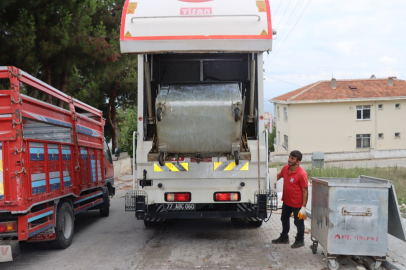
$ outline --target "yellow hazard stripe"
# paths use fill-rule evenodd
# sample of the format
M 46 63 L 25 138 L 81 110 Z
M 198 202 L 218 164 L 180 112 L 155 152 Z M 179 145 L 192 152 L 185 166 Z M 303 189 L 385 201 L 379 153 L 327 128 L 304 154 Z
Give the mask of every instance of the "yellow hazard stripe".
M 238 165 L 237 166 L 235 162 L 213 162 L 213 170 L 216 171 L 245 171 L 249 170 L 249 162 L 247 161 L 240 161 Z
M 188 171 L 188 163 L 184 162 L 180 162 L 179 164 L 175 162 L 174 163 L 170 163 L 166 162 L 164 166 L 160 166 L 159 164 L 155 163 L 154 164 L 154 172 L 181 172 Z
M 224 170 L 225 171 L 232 171 L 236 165 L 235 162 L 230 162 Z

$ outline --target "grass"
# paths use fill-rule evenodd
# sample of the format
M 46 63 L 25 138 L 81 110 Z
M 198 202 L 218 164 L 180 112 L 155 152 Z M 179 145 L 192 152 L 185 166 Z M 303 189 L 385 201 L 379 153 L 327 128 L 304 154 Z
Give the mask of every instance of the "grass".
M 311 168 L 305 165 L 303 166 L 308 174 L 308 178 L 315 177 L 329 177 L 352 178 L 356 178 L 362 175 L 384 179 L 392 181 L 395 187 L 396 192 L 399 205 L 406 204 L 406 168 L 400 167 L 387 167 L 379 168 L 381 167 L 367 168 L 357 168 L 359 167 L 352 168 L 330 167 L 325 168 L 321 169 Z

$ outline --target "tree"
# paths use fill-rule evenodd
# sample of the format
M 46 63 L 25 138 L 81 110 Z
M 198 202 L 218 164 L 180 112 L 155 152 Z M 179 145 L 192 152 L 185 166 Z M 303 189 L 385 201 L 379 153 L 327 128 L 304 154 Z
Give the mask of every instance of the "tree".
M 120 147 L 123 151 L 128 152 L 128 153 L 132 158 L 133 156 L 133 132 L 138 130 L 137 129 L 137 108 L 136 106 L 132 106 L 125 111 L 122 109 L 119 110 L 119 116 L 120 122 L 119 120 Z
M 274 142 L 276 135 L 276 127 L 273 127 L 271 133 L 268 133 L 268 151 L 273 152 L 275 152 L 274 146 Z
M 66 0 L 62 1 L 48 0 L 1 0 L 0 6 L 0 65 L 13 65 L 18 67 L 58 89 L 86 103 L 103 111 L 106 119 L 106 135 L 113 138 L 113 149 L 118 146 L 116 107 L 126 108 L 134 103 L 137 89 L 137 55 L 120 56 L 119 39 L 121 17 L 124 0 Z M 38 96 L 37 92 L 28 90 L 28 94 L 47 101 L 53 103 L 52 97 Z M 59 107 L 64 105 L 58 102 Z
M 15 65 L 60 90 L 66 93 L 70 74 L 75 68 L 92 63 L 114 62 L 118 60 L 119 55 L 115 47 L 110 44 L 107 38 L 111 34 L 112 28 L 108 29 L 103 23 L 102 17 L 97 14 L 113 6 L 114 1 L 76 0 L 53 1 L 49 0 L 9 0 L 1 2 L 0 7 L 0 33 L 1 51 L 0 63 L 10 65 Z M 46 99 L 52 103 L 51 98 Z

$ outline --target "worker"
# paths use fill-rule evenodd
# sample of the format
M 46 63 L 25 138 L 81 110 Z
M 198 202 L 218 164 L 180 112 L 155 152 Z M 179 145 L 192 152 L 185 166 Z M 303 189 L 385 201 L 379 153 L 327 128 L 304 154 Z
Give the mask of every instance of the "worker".
M 308 177 L 306 172 L 300 165 L 302 158 L 301 151 L 295 150 L 289 154 L 288 162 L 277 175 L 277 180 L 283 178 L 284 182 L 282 200 L 283 201 L 281 218 L 282 224 L 282 232 L 279 238 L 272 240 L 272 243 L 277 244 L 289 244 L 289 238 L 288 234 L 290 229 L 290 218 L 293 211 L 294 216 L 294 223 L 297 228 L 297 232 L 296 239 L 291 248 L 298 248 L 304 246 L 304 229 L 305 231 L 304 220 L 306 217 L 306 206 L 308 198 Z

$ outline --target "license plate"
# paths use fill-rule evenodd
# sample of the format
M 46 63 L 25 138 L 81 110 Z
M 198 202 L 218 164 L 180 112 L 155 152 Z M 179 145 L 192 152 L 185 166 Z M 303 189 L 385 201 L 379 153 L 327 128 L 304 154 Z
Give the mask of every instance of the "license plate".
M 33 242 L 46 241 L 50 241 L 56 239 L 55 228 L 53 227 L 51 228 L 50 228 L 29 238 L 28 238 L 27 242 Z
M 13 261 L 11 247 L 10 245 L 0 245 L 0 262 L 2 262 Z
M 165 204 L 164 208 L 168 211 L 172 211 L 189 210 L 195 210 L 196 208 L 195 204 L 189 203 L 173 203 L 169 204 Z

